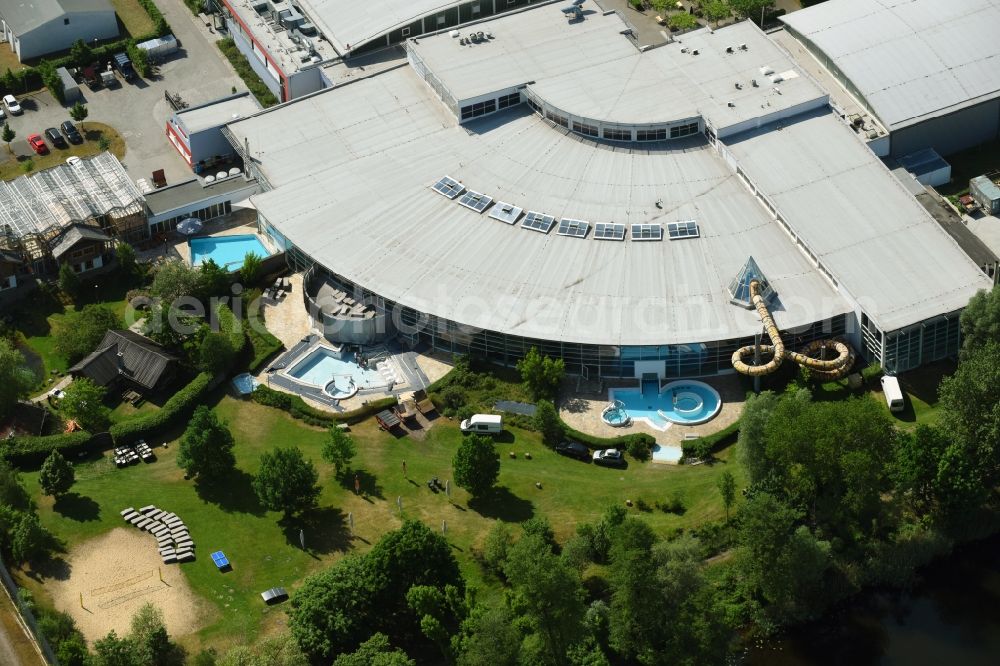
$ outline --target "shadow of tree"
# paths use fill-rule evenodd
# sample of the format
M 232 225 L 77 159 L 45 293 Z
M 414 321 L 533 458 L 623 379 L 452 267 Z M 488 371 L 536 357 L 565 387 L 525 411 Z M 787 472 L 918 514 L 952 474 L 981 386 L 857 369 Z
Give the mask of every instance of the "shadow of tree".
M 350 546 L 351 536 L 347 527 L 346 516 L 340 508 L 327 506 L 314 509 L 297 516 L 283 518 L 278 522 L 288 544 L 300 548 L 300 530 L 304 532 L 306 551 L 312 554 L 328 554 L 332 552 L 346 552 Z
M 562 409 L 570 413 L 576 414 L 586 412 L 588 405 L 587 401 L 577 398 L 569 398 L 562 405 Z
M 203 501 L 217 505 L 224 511 L 234 513 L 245 513 L 257 516 L 263 516 L 266 512 L 260 504 L 252 485 L 253 476 L 242 470 L 236 469 L 222 479 L 209 481 L 197 480 L 195 486 L 196 492 Z
M 80 522 L 85 522 L 98 520 L 100 516 L 100 506 L 91 498 L 75 492 L 71 492 L 57 498 L 53 505 L 53 510 L 66 518 Z
M 533 517 L 535 508 L 531 502 L 515 495 L 506 487 L 501 486 L 494 489 L 486 495 L 479 497 L 473 498 L 467 503 L 470 508 L 486 518 L 494 518 L 506 522 L 520 523 Z
M 339 485 L 343 488 L 352 492 L 354 491 L 355 474 L 358 478 L 362 495 L 379 499 L 384 499 L 383 488 L 378 482 L 376 476 L 364 469 L 354 469 L 349 471 L 338 479 Z
M 69 579 L 72 567 L 62 556 L 49 556 L 32 564 L 31 569 L 27 573 L 28 576 L 37 581 L 50 580 L 55 580 L 64 581 Z

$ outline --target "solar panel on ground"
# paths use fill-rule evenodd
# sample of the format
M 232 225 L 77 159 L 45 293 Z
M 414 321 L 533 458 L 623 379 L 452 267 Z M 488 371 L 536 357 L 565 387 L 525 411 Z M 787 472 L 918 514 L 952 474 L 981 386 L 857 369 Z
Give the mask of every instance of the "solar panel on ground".
M 632 241 L 650 241 L 662 239 L 662 227 L 658 224 L 633 224 L 631 231 Z
M 588 222 L 569 218 L 562 218 L 557 231 L 557 235 L 585 238 L 589 231 L 590 225 Z
M 598 240 L 623 240 L 625 235 L 625 225 L 612 223 L 596 223 L 594 238 Z
M 489 217 L 499 220 L 508 224 L 515 224 L 524 209 L 502 201 L 497 201 L 489 213 Z
M 696 221 L 692 220 L 686 220 L 688 221 L 671 222 L 667 224 L 668 236 L 670 240 L 674 240 L 686 238 L 694 238 L 699 237 L 700 231 Z
M 551 229 L 555 221 L 553 216 L 533 211 L 529 211 L 520 225 L 524 228 L 529 229 L 543 233 L 548 233 Z
M 448 176 L 444 176 L 432 186 L 434 190 L 446 197 L 453 200 L 464 190 L 464 186 L 459 182 Z
M 458 203 L 463 206 L 475 211 L 480 214 L 489 206 L 493 198 L 487 195 L 469 190 L 460 198 Z

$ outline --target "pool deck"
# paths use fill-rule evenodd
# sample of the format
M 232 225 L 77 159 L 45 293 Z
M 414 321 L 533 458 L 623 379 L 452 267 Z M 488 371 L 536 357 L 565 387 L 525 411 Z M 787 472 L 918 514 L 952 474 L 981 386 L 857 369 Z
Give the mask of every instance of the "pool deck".
M 704 436 L 720 431 L 736 422 L 742 412 L 745 398 L 740 380 L 735 375 L 700 378 L 692 378 L 710 385 L 718 391 L 724 403 L 715 418 L 703 424 L 690 426 L 673 423 L 664 431 L 654 429 L 644 421 L 634 421 L 629 426 L 615 427 L 605 424 L 600 415 L 609 403 L 607 391 L 600 396 L 592 394 L 568 395 L 561 400 L 559 407 L 562 419 L 571 427 L 581 432 L 598 437 L 611 438 L 640 432 L 652 435 L 657 443 L 665 447 L 680 447 L 686 435 Z M 612 388 L 626 388 L 638 385 L 617 384 Z

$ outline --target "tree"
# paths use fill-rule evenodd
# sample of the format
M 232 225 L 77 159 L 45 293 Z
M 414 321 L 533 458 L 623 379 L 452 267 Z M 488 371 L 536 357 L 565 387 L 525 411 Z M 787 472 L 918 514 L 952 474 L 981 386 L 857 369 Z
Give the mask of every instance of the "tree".
M 131 244 L 124 242 L 119 242 L 116 248 L 116 252 L 120 268 L 128 275 L 134 274 L 137 268 L 136 253 L 134 248 Z
M 217 662 L 217 666 L 309 666 L 309 662 L 294 641 L 289 641 L 285 635 L 278 635 L 256 641 L 250 645 L 241 645 L 231 649 Z
M 70 117 L 75 121 L 81 124 L 80 129 L 83 133 L 83 121 L 89 116 L 89 111 L 85 104 L 78 101 L 70 108 L 69 113 Z
M 772 391 L 764 391 L 757 395 L 750 395 L 746 401 L 740 423 L 737 450 L 739 461 L 747 472 L 751 484 L 759 483 L 765 479 L 771 470 L 766 453 L 766 445 L 765 430 L 772 413 L 779 402 L 779 396 Z
M 224 371 L 232 364 L 236 354 L 226 335 L 220 332 L 209 331 L 204 335 L 198 349 L 198 365 L 200 370 L 214 375 Z
M 57 497 L 69 491 L 75 481 L 74 467 L 54 448 L 42 465 L 39 474 L 39 483 L 44 494 Z
M 480 496 L 492 488 L 496 482 L 499 475 L 500 465 L 500 458 L 491 440 L 483 435 L 470 435 L 463 439 L 456 452 L 452 462 L 455 481 L 458 486 L 465 489 L 474 497 Z
M 98 139 L 98 149 L 103 152 L 109 150 L 111 146 L 111 142 L 109 138 L 105 135 L 101 134 Z
M 981 290 L 973 296 L 961 314 L 960 320 L 962 335 L 963 351 L 968 351 L 981 347 L 990 342 L 1000 344 L 1000 286 L 994 286 L 990 291 Z
M 199 274 L 198 279 L 199 286 L 198 291 L 204 300 L 213 296 L 221 296 L 227 294 L 230 284 L 230 274 L 223 268 L 218 265 L 213 259 L 209 258 L 201 263 L 198 270 Z
M 94 642 L 94 666 L 144 666 L 138 661 L 134 644 L 126 637 L 119 638 L 113 629 L 105 637 Z
M 321 454 L 323 459 L 334 466 L 336 475 L 341 479 L 350 468 L 351 462 L 357 452 L 357 448 L 352 437 L 335 425 L 329 429 L 327 440 L 324 442 Z
M 547 356 L 543 357 L 536 347 L 532 347 L 521 361 L 517 362 L 517 367 L 526 388 L 534 399 L 544 398 L 551 399 L 555 397 L 565 374 L 565 365 L 562 359 L 554 360 Z
M 485 539 L 482 554 L 484 563 L 494 574 L 501 574 L 513 541 L 510 525 L 497 519 L 492 526 Z
M 760 26 L 763 14 L 774 7 L 774 0 L 729 0 L 729 3 L 735 13 L 741 18 L 749 18 Z
M 94 60 L 93 50 L 81 39 L 77 39 L 72 45 L 70 49 L 70 59 L 74 66 L 78 68 L 84 68 L 90 65 Z
M 20 512 L 13 523 L 13 528 L 10 533 L 10 555 L 14 562 L 27 562 L 40 557 L 48 551 L 48 545 L 52 538 L 51 534 L 43 528 L 36 514 L 27 512 Z
M 26 397 L 35 384 L 35 379 L 34 375 L 28 366 L 24 355 L 5 338 L 0 338 L 0 420 L 4 419 L 10 412 L 19 399 Z
M 718 480 L 718 486 L 724 503 L 726 514 L 726 521 L 728 524 L 729 518 L 729 513 L 735 501 L 736 493 L 736 484 L 734 476 L 730 471 L 725 470 Z
M 5 91 L 9 93 L 14 93 L 18 86 L 18 79 L 11 69 L 7 68 L 0 80 L 0 85 L 2 85 Z
M 691 30 L 699 27 L 698 20 L 692 15 L 685 12 L 670 14 L 667 23 L 668 27 L 673 31 L 680 31 Z
M 198 298 L 200 282 L 198 269 L 192 268 L 177 260 L 172 260 L 161 264 L 154 275 L 153 281 L 150 287 L 150 293 L 167 305 L 176 306 L 181 299 L 185 297 Z
M 536 410 L 534 418 L 535 427 L 542 435 L 543 443 L 550 447 L 553 447 L 562 442 L 565 433 L 564 428 L 554 404 L 548 400 L 540 400 L 536 405 Z
M 14 468 L 4 459 L 0 456 L 0 507 L 7 507 L 17 510 L 26 510 L 32 507 L 31 499 L 22 482 L 18 470 Z
M 126 46 L 126 52 L 131 62 L 136 73 L 143 78 L 148 78 L 150 71 L 148 56 L 147 52 L 143 49 L 138 48 L 134 40 L 129 40 Z
M 172 643 L 166 630 L 162 613 L 156 606 L 147 602 L 136 611 L 131 621 L 131 631 L 129 637 L 138 663 L 151 666 L 167 666 L 184 663 L 183 653 L 178 646 Z
M 13 129 L 9 124 L 5 124 L 2 133 L 0 137 L 7 145 L 8 152 L 13 153 L 10 147 L 10 143 L 15 139 L 16 135 L 15 131 Z
M 96 384 L 88 378 L 81 377 L 73 380 L 65 390 L 65 395 L 59 403 L 59 411 L 67 418 L 74 420 L 83 428 L 98 433 L 110 423 L 110 409 L 104 405 L 106 389 Z
M 249 252 L 244 258 L 243 263 L 240 269 L 240 276 L 245 286 L 249 287 L 255 285 L 261 277 L 262 263 L 262 258 L 254 252 Z
M 1000 381 L 1000 343 L 987 341 L 967 349 L 955 373 L 943 380 L 939 389 L 939 399 L 942 409 L 942 426 L 952 439 L 969 457 L 981 471 L 984 482 L 989 486 L 995 485 L 1000 478 L 1000 403 L 996 398 L 996 387 Z
M 919 510 L 927 508 L 934 500 L 940 462 L 949 444 L 948 439 L 940 429 L 931 425 L 920 424 L 915 431 L 901 437 L 893 470 L 893 478 L 897 492 L 909 498 L 910 503 Z
M 286 518 L 313 508 L 317 505 L 321 489 L 318 485 L 318 474 L 312 462 L 305 459 L 297 447 L 277 448 L 270 452 L 265 452 L 260 459 L 260 469 L 253 481 L 253 487 L 261 504 L 269 510 L 283 512 Z
M 460 634 L 454 638 L 458 666 L 517 666 L 522 635 L 510 610 L 504 607 L 495 608 L 480 604 L 474 607 L 463 622 Z
M 181 439 L 177 463 L 189 477 L 197 477 L 199 481 L 210 482 L 217 480 L 231 473 L 235 469 L 234 439 L 225 422 L 218 419 L 215 413 L 206 405 L 200 405 L 195 410 Z
M 708 0 L 701 3 L 702 14 L 705 20 L 717 24 L 730 16 L 731 12 L 729 4 L 724 0 Z
M 505 574 L 513 589 L 512 605 L 515 611 L 523 616 L 526 625 L 537 638 L 547 659 L 556 664 L 564 664 L 567 650 L 583 636 L 584 594 L 579 577 L 573 569 L 552 552 L 548 544 L 536 535 L 528 535 L 519 540 L 510 550 L 504 569 Z
M 416 662 L 408 657 L 404 651 L 392 647 L 387 636 L 377 632 L 359 646 L 357 650 L 349 654 L 341 654 L 333 661 L 333 666 L 415 666 Z
M 54 323 L 52 333 L 55 340 L 55 351 L 70 364 L 74 363 L 93 351 L 102 340 L 108 331 L 122 329 L 124 325 L 120 317 L 109 308 L 95 304 L 85 305 L 81 310 L 72 310 Z
M 78 275 L 71 265 L 67 262 L 60 263 L 59 274 L 59 286 L 62 291 L 75 300 L 79 292 L 80 284 L 80 279 Z

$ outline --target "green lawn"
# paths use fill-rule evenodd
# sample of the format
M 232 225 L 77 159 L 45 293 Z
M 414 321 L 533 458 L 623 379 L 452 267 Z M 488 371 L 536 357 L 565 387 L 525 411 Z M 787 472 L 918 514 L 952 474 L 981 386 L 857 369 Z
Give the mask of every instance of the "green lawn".
M 499 593 L 494 584 L 485 580 L 470 551 L 482 542 L 494 518 L 517 523 L 535 515 L 547 515 L 561 540 L 571 536 L 578 521 L 596 520 L 609 504 L 642 498 L 650 504 L 680 492 L 689 508 L 680 516 L 654 510 L 643 515 L 658 532 L 721 518 L 724 512 L 715 481 L 728 468 L 743 482 L 743 470 L 728 462 L 733 451 L 722 451 L 720 464 L 684 467 L 632 463 L 628 470 L 606 469 L 557 456 L 542 446 L 534 433 L 513 430 L 511 441 L 498 443 L 502 461 L 499 491 L 485 501 L 471 501 L 464 491 L 453 489 L 452 500 L 427 488 L 426 481 L 433 476 L 449 479 L 453 453 L 461 436 L 454 424 L 445 420 L 434 427 L 423 442 L 381 433 L 369 421 L 353 429 L 360 448 L 356 465 L 366 497 L 353 495 L 353 477 L 342 486 L 319 456 L 325 432 L 302 425 L 280 411 L 224 396 L 215 402 L 215 411 L 228 421 L 237 441 L 238 473 L 223 485 L 201 491 L 183 477 L 175 462 L 177 443 L 157 450 L 158 462 L 117 470 L 106 457 L 78 465 L 75 495 L 55 509 L 50 498 L 37 496 L 42 522 L 70 547 L 123 524 L 118 513 L 124 507 L 154 503 L 179 514 L 188 525 L 198 546 L 199 560 L 182 566 L 194 590 L 214 607 L 209 623 L 196 635 L 183 639 L 191 650 L 207 644 L 221 649 L 266 634 L 285 623 L 283 611 L 264 607 L 257 596 L 261 590 L 278 584 L 294 589 L 304 576 L 353 550 L 365 550 L 385 532 L 401 524 L 396 498 L 402 498 L 403 514 L 439 529 L 443 520 L 464 574 L 488 596 Z M 282 526 L 281 515 L 260 510 L 249 485 L 261 452 L 275 446 L 297 444 L 319 467 L 323 489 L 319 509 L 300 523 Z M 233 563 L 233 572 L 219 575 L 207 554 L 223 548 Z M 309 552 L 303 552 L 298 545 L 298 529 L 304 529 Z M 37 472 L 27 472 L 25 480 L 28 488 L 37 488 Z M 347 513 L 354 517 L 355 537 L 349 536 Z M 402 477 L 402 461 L 406 461 L 409 479 Z M 35 582 L 25 581 L 39 594 L 45 595 Z
M 86 158 L 101 152 L 99 140 L 105 136 L 110 142 L 109 150 L 119 159 L 123 159 L 126 152 L 125 140 L 115 129 L 102 123 L 86 121 L 79 124 L 84 140 L 81 144 L 69 144 L 64 148 L 56 147 L 46 140 L 50 151 L 45 155 L 32 154 L 25 156 L 16 156 L 8 150 L 0 152 L 0 180 L 12 180 L 28 173 L 34 173 L 64 163 L 66 159 L 72 156 Z M 30 158 L 32 170 L 24 172 L 24 166 Z M 27 140 L 27 134 L 17 137 L 18 140 Z M 66 120 L 70 119 L 67 113 Z
M 935 423 L 939 416 L 938 397 L 938 389 L 943 378 L 954 373 L 956 366 L 953 361 L 939 361 L 900 375 L 899 380 L 905 399 L 905 407 L 901 412 L 889 412 L 884 396 L 878 383 L 859 393 L 879 402 L 887 411 L 901 428 L 908 429 L 914 428 L 918 425 Z M 822 383 L 814 392 L 814 400 L 838 400 L 845 399 L 855 393 L 848 388 L 846 379 Z
M 110 0 L 119 19 L 124 26 L 129 36 L 136 37 L 148 34 L 153 31 L 154 25 L 152 20 L 146 11 L 137 0 Z

